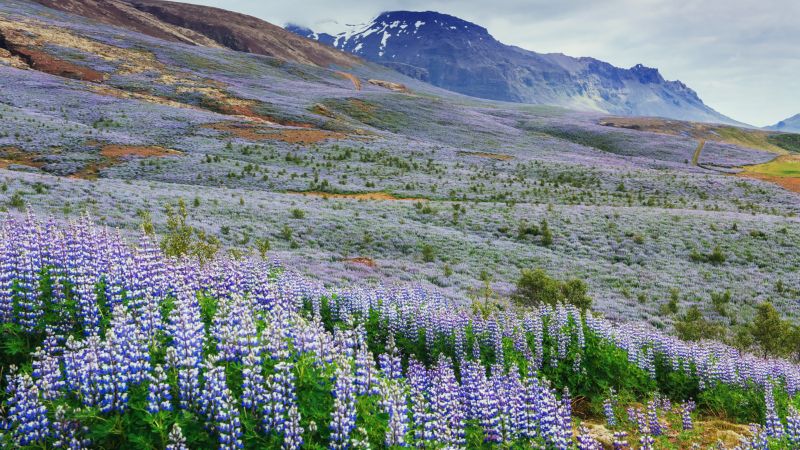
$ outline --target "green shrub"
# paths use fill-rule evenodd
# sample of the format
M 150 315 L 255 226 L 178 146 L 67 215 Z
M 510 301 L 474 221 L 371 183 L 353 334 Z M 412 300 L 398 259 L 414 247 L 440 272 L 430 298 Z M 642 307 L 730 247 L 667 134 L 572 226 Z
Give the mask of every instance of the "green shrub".
M 590 308 L 592 301 L 587 294 L 588 288 L 584 281 L 573 279 L 563 282 L 550 277 L 544 270 L 540 269 L 531 270 L 523 269 L 516 285 L 516 289 L 512 297 L 516 303 L 527 306 L 538 306 L 543 304 L 554 305 L 561 303 L 569 303 L 583 310 Z

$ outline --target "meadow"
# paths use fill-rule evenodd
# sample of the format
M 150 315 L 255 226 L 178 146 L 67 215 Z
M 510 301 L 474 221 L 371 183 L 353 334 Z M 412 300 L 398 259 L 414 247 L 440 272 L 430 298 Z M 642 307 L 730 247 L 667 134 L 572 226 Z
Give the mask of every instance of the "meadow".
M 796 135 L 650 119 L 622 119 L 543 106 L 482 101 L 446 92 L 373 64 L 324 69 L 251 54 L 165 42 L 46 9 L 23 0 L 0 3 L 0 34 L 11 44 L 35 48 L 74 72 L 71 77 L 25 67 L 0 53 L 0 199 L 3 252 L 1 272 L 3 443 L 29 447 L 250 448 L 456 447 L 573 448 L 617 447 L 708 448 L 720 440 L 729 448 L 791 448 L 797 445 L 797 386 L 800 208 L 793 170 Z M 528 271 L 537 268 L 557 291 L 584 289 L 591 309 L 556 302 L 520 305 L 512 301 Z M 777 345 L 754 332 L 765 316 L 776 326 Z

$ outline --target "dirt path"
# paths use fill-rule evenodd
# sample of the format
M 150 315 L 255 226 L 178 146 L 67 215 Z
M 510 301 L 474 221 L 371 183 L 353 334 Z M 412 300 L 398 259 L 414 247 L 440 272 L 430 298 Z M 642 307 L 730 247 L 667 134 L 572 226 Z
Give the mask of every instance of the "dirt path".
M 355 76 L 349 73 L 340 71 L 338 71 L 335 73 L 351 81 L 355 89 L 355 90 L 360 91 L 362 86 L 361 85 L 361 81 Z
M 704 140 L 700 140 L 698 146 L 695 151 L 692 158 L 692 165 L 696 166 L 700 165 L 698 164 L 699 158 L 701 153 L 704 148 L 706 141 Z

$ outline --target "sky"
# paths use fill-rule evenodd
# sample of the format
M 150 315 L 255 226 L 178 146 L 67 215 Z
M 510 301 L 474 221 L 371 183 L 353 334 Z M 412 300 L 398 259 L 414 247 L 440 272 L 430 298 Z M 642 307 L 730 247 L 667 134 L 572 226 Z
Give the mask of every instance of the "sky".
M 215 6 L 252 15 L 278 25 L 293 23 L 319 31 L 332 32 L 341 31 L 345 25 L 368 22 L 381 12 L 394 10 L 437 11 L 453 15 L 485 27 L 498 41 L 542 53 L 562 53 L 572 56 L 591 56 L 625 68 L 639 63 L 657 68 L 667 80 L 679 79 L 696 91 L 706 104 L 729 117 L 756 126 L 771 125 L 800 112 L 800 0 L 794 0 L 426 0 L 309 0 L 297 1 L 229 0 L 191 0 L 187 2 Z

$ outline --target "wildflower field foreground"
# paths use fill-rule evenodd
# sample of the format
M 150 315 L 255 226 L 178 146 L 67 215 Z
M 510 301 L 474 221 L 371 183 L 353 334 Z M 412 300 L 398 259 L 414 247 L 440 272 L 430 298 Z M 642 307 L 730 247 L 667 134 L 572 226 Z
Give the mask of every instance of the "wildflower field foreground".
M 165 258 L 152 237 L 144 234 L 136 246 L 129 245 L 115 230 L 95 226 L 87 219 L 61 224 L 28 216 L 7 216 L 0 227 L 0 293 L 2 396 L 1 442 L 9 448 L 285 448 L 582 448 L 709 448 L 708 416 L 726 417 L 731 427 L 746 423 L 737 448 L 797 448 L 800 443 L 800 417 L 794 407 L 800 387 L 800 367 L 785 361 L 763 359 L 711 342 L 687 343 L 636 324 L 617 325 L 571 306 L 521 309 L 507 305 L 462 305 L 413 286 L 333 292 L 281 268 L 275 261 L 218 259 L 201 266 L 197 262 Z

